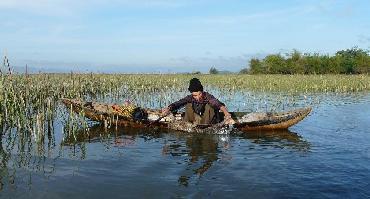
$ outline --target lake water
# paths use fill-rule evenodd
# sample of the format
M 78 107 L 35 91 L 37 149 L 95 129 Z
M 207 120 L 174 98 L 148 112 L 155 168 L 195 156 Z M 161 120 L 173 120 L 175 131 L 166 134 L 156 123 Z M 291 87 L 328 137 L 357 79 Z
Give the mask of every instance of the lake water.
M 57 118 L 54 127 L 55 131 L 47 135 L 42 142 L 32 135 L 24 135 L 15 131 L 5 132 L 1 138 L 0 159 L 0 198 L 160 198 L 333 198 L 370 198 L 370 95 L 366 93 L 349 95 L 318 94 L 319 97 L 304 96 L 309 99 L 314 98 L 321 102 L 315 104 L 312 113 L 305 119 L 288 130 L 276 132 L 251 132 L 247 133 L 235 132 L 228 134 L 193 134 L 152 129 L 132 129 L 128 128 L 106 129 L 93 125 L 88 135 L 78 132 L 72 135 L 66 135 L 63 131 L 63 119 Z M 239 97 L 229 101 L 231 110 L 251 104 L 253 102 L 243 103 Z M 257 108 L 263 110 L 264 103 Z

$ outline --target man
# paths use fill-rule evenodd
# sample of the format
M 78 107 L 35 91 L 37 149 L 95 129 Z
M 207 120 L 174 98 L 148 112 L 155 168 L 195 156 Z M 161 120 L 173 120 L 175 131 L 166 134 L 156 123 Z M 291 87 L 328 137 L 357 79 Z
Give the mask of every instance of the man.
M 184 121 L 191 122 L 197 124 L 213 124 L 219 122 L 217 119 L 219 118 L 219 109 L 224 113 L 224 120 L 225 124 L 235 124 L 235 121 L 231 118 L 231 114 L 227 110 L 226 106 L 212 95 L 207 92 L 203 92 L 203 87 L 199 79 L 193 77 L 190 81 L 188 90 L 192 93 L 191 94 L 171 104 L 166 108 L 162 110 L 162 114 L 167 115 L 171 111 L 173 111 L 185 106 L 185 114 Z

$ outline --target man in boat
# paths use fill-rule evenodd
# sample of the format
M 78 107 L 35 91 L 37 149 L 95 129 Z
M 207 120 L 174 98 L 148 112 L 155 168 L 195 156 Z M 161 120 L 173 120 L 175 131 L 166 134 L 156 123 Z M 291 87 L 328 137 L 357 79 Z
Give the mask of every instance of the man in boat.
M 167 107 L 162 110 L 162 114 L 166 115 L 181 108 L 185 106 L 185 112 L 184 121 L 185 121 L 197 124 L 214 124 L 220 122 L 220 117 L 219 110 L 223 112 L 224 116 L 223 118 L 225 124 L 234 124 L 235 122 L 232 118 L 225 105 L 217 99 L 212 95 L 207 92 L 203 92 L 203 87 L 199 79 L 193 77 L 190 81 L 188 90 L 192 93 L 191 94 L 171 104 Z

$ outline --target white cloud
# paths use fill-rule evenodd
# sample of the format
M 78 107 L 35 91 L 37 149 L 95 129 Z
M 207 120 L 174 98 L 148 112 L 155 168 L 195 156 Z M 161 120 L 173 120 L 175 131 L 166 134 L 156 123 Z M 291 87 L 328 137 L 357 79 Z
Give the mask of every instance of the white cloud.
M 281 17 L 286 16 L 289 14 L 296 14 L 300 12 L 302 8 L 296 7 L 292 8 L 289 8 L 282 10 L 269 11 L 265 12 L 256 13 L 245 15 L 241 15 L 221 16 L 208 17 L 201 19 L 200 18 L 200 22 L 206 23 L 227 24 L 241 24 L 258 20 L 268 20 L 275 19 Z
M 354 1 L 348 1 L 328 0 L 322 0 L 315 4 L 314 3 L 315 8 L 320 12 L 323 14 L 326 14 L 330 16 L 337 17 L 350 17 L 354 15 L 355 13 L 355 9 L 354 5 L 355 5 Z
M 95 3 L 101 3 L 106 4 L 106 3 L 110 4 L 114 4 L 128 6 L 138 6 L 157 7 L 180 7 L 185 6 L 196 3 L 196 2 L 200 2 L 202 1 L 186 0 L 134 0 L 136 1 L 130 0 L 108 0 L 110 1 L 102 0 L 95 0 Z
M 197 4 L 203 1 L 187 0 L 93 0 L 89 1 L 81 0 L 0 0 L 0 9 L 11 9 L 20 10 L 26 12 L 30 12 L 37 13 L 41 15 L 46 14 L 70 14 L 75 11 L 82 9 L 91 8 L 98 8 L 101 6 L 122 6 L 145 7 L 179 7 L 196 4 Z
M 293 16 L 293 18 L 298 16 L 309 15 L 317 11 L 317 8 L 310 5 L 299 5 L 297 6 L 293 6 L 289 7 L 289 6 L 283 9 L 276 9 L 250 13 L 246 14 L 240 14 L 218 15 L 202 16 L 186 17 L 182 19 L 176 18 L 177 23 L 199 24 L 222 25 L 239 25 L 251 23 L 272 22 L 279 22 L 283 20 L 290 20 Z M 169 21 L 174 19 L 168 19 Z
M 56 0 L 52 1 L 46 0 L 1 0 L 0 3 L 0 9 L 5 10 L 17 10 L 19 11 L 32 13 L 42 15 L 48 15 L 52 14 L 54 15 L 65 14 L 69 14 L 71 9 L 75 4 L 74 1 L 70 0 Z

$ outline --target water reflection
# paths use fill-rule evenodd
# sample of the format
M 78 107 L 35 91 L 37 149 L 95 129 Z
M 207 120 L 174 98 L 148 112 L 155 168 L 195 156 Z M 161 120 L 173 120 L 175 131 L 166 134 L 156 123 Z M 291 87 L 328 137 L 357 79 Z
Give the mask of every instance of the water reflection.
M 7 173 L 7 165 L 9 158 L 9 154 L 4 150 L 2 142 L 3 142 L 3 136 L 0 136 L 0 192 L 3 189 L 4 183 L 3 184 L 4 179 L 3 179 Z
M 253 143 L 257 144 L 261 146 L 265 146 L 284 149 L 283 148 L 293 149 L 299 151 L 309 151 L 310 147 L 310 143 L 304 140 L 301 136 L 294 132 L 289 130 L 277 130 L 273 131 L 258 131 L 245 133 L 239 132 L 238 134 L 241 138 L 250 140 Z
M 198 181 L 202 176 L 205 173 L 209 170 L 216 161 L 223 161 L 230 162 L 235 154 L 230 151 L 233 146 L 232 146 L 236 140 L 245 139 L 249 140 L 254 144 L 282 149 L 287 148 L 299 151 L 303 151 L 305 152 L 309 151 L 310 145 L 307 141 L 305 141 L 297 134 L 288 130 L 283 131 L 263 132 L 238 133 L 229 135 L 199 134 L 192 134 L 185 136 L 186 141 L 181 145 L 182 142 L 172 141 L 172 143 L 168 143 L 164 146 L 165 154 L 173 156 L 184 156 L 188 157 L 187 164 L 183 174 L 179 177 L 178 181 L 180 185 L 187 186 L 189 185 L 192 179 Z
M 217 135 L 219 134 L 196 134 L 171 131 L 172 132 L 160 131 L 156 131 L 152 129 L 139 129 L 131 128 L 109 129 L 97 125 L 93 127 L 87 132 L 82 130 L 72 136 L 68 136 L 63 139 L 62 145 L 67 146 L 73 146 L 86 147 L 86 143 L 103 142 L 107 141 L 110 146 L 124 148 L 134 146 L 140 140 L 146 141 L 151 140 L 158 140 L 162 144 L 161 155 L 175 158 L 179 163 L 179 165 L 185 165 L 178 178 L 179 185 L 188 186 L 194 181 L 198 181 L 217 161 L 223 161 L 228 162 L 232 161 L 235 151 L 240 151 L 237 146 L 232 146 L 244 139 L 245 143 L 249 144 L 249 149 L 252 150 L 256 146 L 273 148 L 275 150 L 286 149 L 303 152 L 308 152 L 310 148 L 310 144 L 304 140 L 298 134 L 288 130 L 282 131 L 258 132 L 247 132 L 249 133 L 236 132 L 229 134 Z M 81 154 L 83 159 L 87 154 Z M 85 149 L 79 151 L 87 151 Z
M 178 180 L 179 184 L 186 186 L 189 186 L 189 181 L 193 175 L 199 178 L 213 165 L 213 163 L 219 159 L 219 155 L 221 152 L 219 149 L 218 142 L 214 136 L 206 136 L 197 134 L 190 136 L 186 137 L 185 145 L 188 150 L 188 162 L 185 170 Z M 172 152 L 167 154 L 173 155 L 177 153 Z M 171 145 L 168 149 L 172 149 Z
M 53 154 L 55 152 L 56 146 L 53 131 L 45 137 L 44 134 L 36 135 L 24 129 L 10 128 L 4 128 L 0 137 L 0 191 L 2 191 L 7 185 L 16 189 L 19 184 L 23 183 L 27 184 L 23 187 L 31 187 L 32 182 L 31 173 L 35 172 L 39 173 L 43 176 L 48 177 L 54 173 L 55 169 L 55 163 L 58 157 Z
M 310 144 L 302 139 L 298 134 L 290 131 L 268 132 L 255 132 L 245 133 L 237 132 L 219 135 L 215 134 L 195 134 L 172 131 L 161 130 L 128 128 L 108 129 L 99 125 L 95 125 L 87 131 L 84 129 L 71 133 L 64 133 L 61 138 L 56 138 L 54 133 L 48 134 L 40 139 L 32 134 L 17 130 L 4 132 L 0 139 L 0 192 L 4 187 L 20 187 L 19 185 L 26 184 L 22 187 L 32 187 L 32 175 L 48 177 L 55 175 L 58 166 L 58 162 L 62 164 L 70 159 L 79 161 L 93 157 L 98 158 L 106 156 L 106 149 L 113 148 L 123 149 L 132 148 L 145 148 L 145 150 L 149 150 L 156 151 L 159 147 L 158 160 L 173 162 L 175 161 L 178 165 L 179 173 L 176 174 L 178 184 L 185 187 L 197 182 L 219 162 L 231 162 L 235 156 L 240 156 L 239 152 L 245 150 L 240 148 L 237 143 L 243 143 L 249 146 L 250 150 L 253 150 L 253 146 L 269 147 L 278 150 L 287 148 L 294 151 L 309 151 Z M 109 151 L 110 155 L 116 156 L 115 152 Z M 130 155 L 140 155 L 135 152 Z M 156 143 L 156 145 L 148 145 L 151 143 Z M 66 166 L 67 170 L 71 166 Z M 29 175 L 29 179 L 24 177 Z

